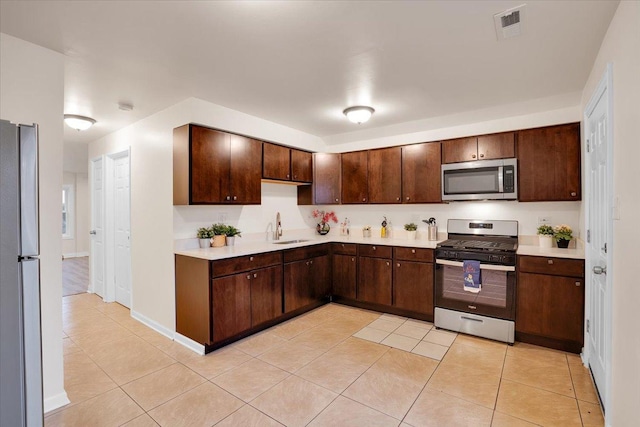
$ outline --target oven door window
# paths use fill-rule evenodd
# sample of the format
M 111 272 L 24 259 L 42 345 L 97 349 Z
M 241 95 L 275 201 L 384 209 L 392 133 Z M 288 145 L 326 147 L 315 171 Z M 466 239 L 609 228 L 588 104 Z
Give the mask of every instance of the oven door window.
M 448 170 L 443 171 L 444 191 L 444 195 L 481 194 L 494 194 L 500 192 L 499 171 L 499 167 L 487 167 L 483 168 Z
M 463 271 L 462 267 L 446 265 L 443 265 L 441 295 L 445 299 L 463 302 L 470 304 L 503 308 L 507 308 L 508 304 L 508 295 L 507 291 L 508 281 L 508 273 L 504 271 L 491 270 L 481 267 L 481 290 L 477 293 L 470 292 L 464 290 Z

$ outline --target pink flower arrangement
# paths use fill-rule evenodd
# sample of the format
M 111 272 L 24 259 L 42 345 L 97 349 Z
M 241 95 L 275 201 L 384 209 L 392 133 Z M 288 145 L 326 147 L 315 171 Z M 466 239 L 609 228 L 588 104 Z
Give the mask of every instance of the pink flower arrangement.
M 333 221 L 334 223 L 338 223 L 338 219 L 334 211 L 327 211 L 315 209 L 312 213 L 312 217 L 316 219 L 322 224 L 328 223 L 329 221 Z

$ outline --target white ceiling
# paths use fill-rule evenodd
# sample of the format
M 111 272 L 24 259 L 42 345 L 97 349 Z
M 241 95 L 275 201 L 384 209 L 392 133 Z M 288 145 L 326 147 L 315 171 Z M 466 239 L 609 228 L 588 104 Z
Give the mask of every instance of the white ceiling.
M 89 115 L 99 121 L 91 130 L 80 133 L 65 127 L 65 143 L 87 143 L 189 97 L 196 97 L 323 137 L 491 107 L 581 91 L 619 1 L 527 1 L 523 36 L 497 42 L 492 16 L 525 1 L 444 1 L 404 2 L 326 1 L 304 2 L 74 1 L 1 1 L 0 31 L 65 54 L 65 113 Z M 377 110 L 369 123 L 353 125 L 342 114 L 343 108 L 359 104 L 370 105 Z M 124 112 L 118 109 L 118 102 L 132 103 L 135 111 Z

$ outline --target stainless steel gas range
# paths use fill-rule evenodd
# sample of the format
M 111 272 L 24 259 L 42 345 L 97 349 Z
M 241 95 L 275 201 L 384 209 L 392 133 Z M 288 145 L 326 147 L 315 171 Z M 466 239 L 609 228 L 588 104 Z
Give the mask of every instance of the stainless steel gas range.
M 437 245 L 436 252 L 435 297 L 435 327 L 441 328 L 510 343 L 514 343 L 515 299 L 516 277 L 515 267 L 518 242 L 518 221 L 503 221 L 450 219 L 447 226 L 448 240 Z M 469 270 L 475 272 L 475 285 L 472 278 L 467 279 Z M 472 285 L 467 286 L 466 280 L 471 280 Z

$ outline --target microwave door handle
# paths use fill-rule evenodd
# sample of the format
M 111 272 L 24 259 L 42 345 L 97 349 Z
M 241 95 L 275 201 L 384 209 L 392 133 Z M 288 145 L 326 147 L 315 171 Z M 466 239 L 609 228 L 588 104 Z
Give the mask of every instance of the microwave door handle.
M 515 272 L 515 266 L 498 265 L 488 264 L 481 264 L 480 267 L 481 270 L 489 270 L 498 271 Z M 457 267 L 463 267 L 463 262 L 447 260 L 440 259 L 436 259 L 436 264 L 452 266 Z
M 498 169 L 498 181 L 499 193 L 504 193 L 504 168 L 503 166 L 499 166 Z

